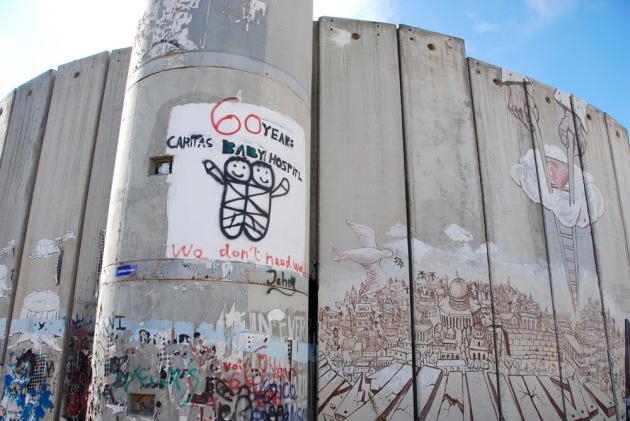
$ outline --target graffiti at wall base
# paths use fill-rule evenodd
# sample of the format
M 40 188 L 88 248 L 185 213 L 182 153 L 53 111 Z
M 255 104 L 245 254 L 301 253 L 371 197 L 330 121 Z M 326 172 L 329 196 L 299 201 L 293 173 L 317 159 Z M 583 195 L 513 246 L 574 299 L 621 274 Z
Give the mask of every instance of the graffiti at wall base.
M 19 319 L 13 319 L 11 323 L 9 343 L 5 360 L 3 394 L 0 404 L 0 413 L 4 414 L 2 420 L 39 420 L 50 415 L 52 411 L 55 391 L 59 356 L 62 349 L 60 344 L 64 334 L 66 319 L 59 315 L 60 303 L 59 296 L 52 290 L 39 291 L 36 290 L 27 295 L 23 301 Z
M 68 353 L 65 378 L 65 391 L 64 414 L 66 419 L 70 421 L 83 421 L 87 410 L 88 390 L 91 378 L 91 360 L 94 330 L 94 321 L 75 316 L 71 322 L 71 328 L 69 341 L 67 349 Z
M 52 394 L 49 383 L 55 371 L 54 363 L 49 357 L 47 353 L 41 352 L 35 352 L 30 349 L 22 351 L 8 351 L 7 369 L 4 378 L 4 394 L 0 406 L 0 414 L 3 420 L 12 421 L 37 421 L 44 418 L 53 407 Z
M 105 361 L 104 365 L 92 365 L 94 375 L 88 406 L 88 416 L 101 413 L 111 418 L 121 414 L 149 415 L 161 420 L 180 419 L 210 420 L 225 419 L 262 419 L 306 420 L 307 390 L 306 365 L 308 358 L 308 344 L 303 341 L 306 337 L 306 316 L 274 309 L 267 313 L 239 312 L 233 306 L 227 306 L 215 324 L 165 321 L 161 320 L 134 321 L 121 316 L 105 317 L 97 320 L 93 361 Z

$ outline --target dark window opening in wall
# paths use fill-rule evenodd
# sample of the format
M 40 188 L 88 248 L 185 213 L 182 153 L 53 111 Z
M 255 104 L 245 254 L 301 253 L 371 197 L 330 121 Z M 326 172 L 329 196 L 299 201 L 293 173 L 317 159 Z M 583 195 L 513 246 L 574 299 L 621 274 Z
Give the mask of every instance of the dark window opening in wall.
M 173 161 L 173 156 L 162 156 L 156 157 L 151 158 L 152 175 L 167 175 L 172 173 Z
M 133 415 L 154 416 L 155 400 L 155 395 L 151 394 L 129 393 L 128 398 L 128 414 Z
M 100 277 L 100 275 L 102 270 L 102 266 L 104 254 L 104 246 L 106 230 L 102 229 L 101 231 L 100 229 L 99 240 L 99 245 L 98 243 L 99 251 L 96 272 L 96 281 L 98 284 Z

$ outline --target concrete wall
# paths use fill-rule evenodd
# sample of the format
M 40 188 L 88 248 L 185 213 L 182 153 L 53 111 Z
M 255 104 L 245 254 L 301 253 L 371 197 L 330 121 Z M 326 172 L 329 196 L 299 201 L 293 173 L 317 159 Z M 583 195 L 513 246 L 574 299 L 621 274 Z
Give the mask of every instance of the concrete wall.
M 295 419 L 306 419 L 308 387 L 308 348 L 309 206 L 311 39 L 312 34 L 310 2 L 277 1 L 269 3 L 240 0 L 227 2 L 150 2 L 133 49 L 113 179 L 94 340 L 88 414 L 96 419 L 150 415 L 156 419 L 203 419 L 286 416 Z
M 626 128 L 590 104 L 541 83 L 466 56 L 463 40 L 410 27 L 325 17 L 310 28 L 310 11 L 295 2 L 219 2 L 224 13 L 209 13 L 210 2 L 201 0 L 170 6 L 155 0 L 142 20 L 135 48 L 103 53 L 61 66 L 25 83 L 0 102 L 0 310 L 4 381 L 0 412 L 7 419 L 126 419 L 307 418 L 307 409 L 319 419 L 625 419 L 628 393 L 627 325 L 630 296 L 630 147 Z M 267 159 L 276 177 L 268 230 L 235 231 L 220 218 L 234 215 L 226 202 L 238 190 L 222 170 L 227 157 L 242 154 L 251 164 Z
M 381 81 L 381 69 L 391 64 L 378 47 L 387 41 L 388 25 L 324 18 L 320 20 L 319 128 L 319 213 L 318 414 L 321 419 L 538 419 L 625 419 L 625 345 L 624 320 L 628 318 L 623 305 L 630 290 L 627 250 L 627 211 L 628 147 L 625 130 L 581 100 L 507 70 L 469 58 L 466 63 L 463 40 L 404 26 L 398 27 L 398 69 L 390 69 L 388 81 Z M 389 273 L 397 256 L 408 273 L 413 340 L 405 348 L 379 337 L 381 346 L 372 352 L 363 345 L 388 326 L 384 298 L 362 287 L 376 273 Z M 387 230 L 376 222 L 348 226 L 374 241 L 360 249 L 339 219 L 349 214 L 391 225 Z M 334 259 L 337 243 L 344 253 L 376 255 L 379 265 L 350 265 L 343 259 Z M 390 164 L 394 144 L 403 142 L 404 160 Z M 356 321 L 368 320 L 371 331 L 356 335 Z M 371 138 L 381 135 L 379 159 L 373 157 Z M 402 135 L 389 117 L 401 111 Z M 405 196 L 400 199 L 400 175 L 405 168 Z M 390 104 L 400 80 L 400 105 Z M 418 375 L 412 380 L 404 368 L 413 364 Z M 390 285 L 384 278 L 375 291 L 388 291 Z M 400 206 L 406 206 L 407 224 L 398 214 Z M 398 301 L 401 317 L 405 317 L 406 300 Z

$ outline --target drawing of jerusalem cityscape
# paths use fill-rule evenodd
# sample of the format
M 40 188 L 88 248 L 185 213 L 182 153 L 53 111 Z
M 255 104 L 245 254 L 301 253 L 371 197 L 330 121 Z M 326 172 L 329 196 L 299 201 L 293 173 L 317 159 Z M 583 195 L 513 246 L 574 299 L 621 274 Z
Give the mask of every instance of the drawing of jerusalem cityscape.
M 414 297 L 415 336 L 419 414 L 421 419 L 434 420 L 499 419 L 498 378 L 500 383 L 501 405 L 504 413 L 519 414 L 521 419 L 561 419 L 566 411 L 566 419 L 615 419 L 615 412 L 604 331 L 601 327 L 601 309 L 598 303 L 589 301 L 581 307 L 576 323 L 567 315 L 557 314 L 555 328 L 552 309 L 541 307 L 531 295 L 520 291 L 508 281 L 495 283 L 492 292 L 487 280 L 465 279 L 457 274 L 451 277 L 428 271 L 416 273 Z M 319 332 L 318 418 L 324 420 L 413 419 L 412 350 L 410 315 L 410 292 L 406 282 L 390 277 L 377 288 L 369 287 L 367 281 L 374 273 L 366 268 L 366 281 L 349 287 L 342 301 L 320 305 L 318 312 Z M 608 331 L 612 347 L 622 346 L 623 338 L 620 330 Z M 563 349 L 562 381 L 559 375 L 557 346 Z M 492 299 L 495 313 L 493 335 Z

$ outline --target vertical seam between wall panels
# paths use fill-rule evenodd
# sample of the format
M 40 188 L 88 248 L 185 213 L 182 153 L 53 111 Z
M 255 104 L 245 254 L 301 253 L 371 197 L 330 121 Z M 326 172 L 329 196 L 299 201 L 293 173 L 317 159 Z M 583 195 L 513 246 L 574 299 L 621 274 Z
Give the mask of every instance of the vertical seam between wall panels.
M 547 239 L 547 225 L 545 219 L 545 209 L 543 204 L 542 193 L 543 186 L 541 181 L 536 158 L 536 146 L 534 138 L 534 123 L 531 117 L 531 110 L 528 86 L 530 82 L 524 81 L 523 86 L 525 93 L 525 97 L 527 108 L 527 113 L 530 130 L 530 136 L 534 158 L 537 181 L 539 191 L 540 201 L 539 205 L 543 224 L 543 236 L 545 247 L 545 251 L 547 258 L 547 268 L 551 298 L 552 311 L 554 326 L 554 333 L 556 341 L 556 348 L 558 364 L 558 369 L 561 385 L 563 384 L 563 380 L 561 350 L 559 344 L 558 330 L 556 316 L 554 290 L 551 269 L 551 262 L 549 249 L 549 245 Z M 541 157 L 541 161 L 546 158 L 544 141 L 541 137 L 540 145 L 544 150 L 538 151 Z M 565 394 L 561 393 L 562 398 L 563 414 L 562 419 L 566 419 L 566 415 Z
M 84 221 L 91 181 L 93 162 L 101 120 L 101 115 L 105 92 L 105 88 L 108 80 L 110 60 L 111 55 L 107 52 L 106 62 L 103 70 L 104 74 L 101 86 L 99 87 L 100 99 L 96 113 L 97 117 L 94 130 L 94 134 L 89 161 L 87 175 L 87 182 L 84 191 L 84 199 L 81 205 L 76 245 L 76 252 L 72 266 L 71 273 L 71 286 L 66 314 L 66 331 L 64 335 L 62 349 L 62 355 L 60 367 L 60 378 L 54 411 L 54 419 L 59 419 L 62 409 L 65 390 L 65 383 L 68 354 L 68 346 L 72 332 L 72 316 L 74 304 L 74 298 L 76 287 L 76 279 L 80 257 L 83 235 Z M 92 72 L 92 79 L 96 75 Z M 89 97 L 94 94 L 88 94 Z
M 488 278 L 490 291 L 492 320 L 492 332 L 494 344 L 493 343 L 495 358 L 496 381 L 497 389 L 497 397 L 498 417 L 502 420 L 502 413 L 499 370 L 499 354 L 497 348 L 497 341 L 495 315 L 494 300 L 493 285 L 491 269 L 491 257 L 488 248 L 488 229 L 485 200 L 485 193 L 481 168 L 481 164 L 479 146 L 479 137 L 476 117 L 474 96 L 472 92 L 472 82 L 470 68 L 471 58 L 466 58 L 466 68 L 468 79 L 469 94 L 471 101 L 471 107 L 473 119 L 475 142 L 475 148 L 477 155 L 477 159 L 480 187 L 483 223 L 483 229 L 486 245 L 486 259 L 488 266 Z
M 572 116 L 575 132 L 575 139 L 578 152 L 578 158 L 582 172 L 582 182 L 586 200 L 587 212 L 591 235 L 591 241 L 593 248 L 593 254 L 599 294 L 601 314 L 603 319 L 603 324 L 607 347 L 607 356 L 609 363 L 609 372 L 611 383 L 611 389 L 616 412 L 615 411 L 616 419 L 619 420 L 619 413 L 620 407 L 617 400 L 617 396 L 615 392 L 615 383 L 613 380 L 612 365 L 613 361 L 610 352 L 610 344 L 606 320 L 603 303 L 604 303 L 602 289 L 602 285 L 600 273 L 599 255 L 594 235 L 591 216 L 592 212 L 590 203 L 586 189 L 586 182 L 584 178 L 584 173 L 585 169 L 582 154 L 586 152 L 586 146 L 583 152 L 580 144 L 581 136 L 579 127 L 577 124 L 573 96 L 571 96 L 571 108 Z M 606 136 L 608 141 L 608 131 L 606 119 L 604 115 L 604 124 L 606 127 Z M 610 146 L 608 142 L 608 149 L 610 152 Z M 583 139 L 585 143 L 587 139 Z
M 608 147 L 611 158 L 612 166 L 614 174 L 614 179 L 619 205 L 619 210 L 621 218 L 622 226 L 624 233 L 626 239 L 630 234 L 630 228 L 628 225 L 630 221 L 626 221 L 623 217 L 623 209 L 621 201 L 621 190 L 618 179 L 617 174 L 618 174 L 612 149 L 612 145 L 613 139 L 610 132 L 608 122 L 613 119 L 606 113 L 604 113 L 606 126 L 606 130 L 608 139 Z M 628 261 L 630 262 L 630 249 L 626 246 L 626 253 L 628 257 Z
M 410 312 L 410 318 L 412 357 L 412 378 L 413 400 L 413 411 L 415 420 L 419 420 L 419 410 L 417 376 L 416 370 L 417 366 L 416 355 L 415 326 L 415 302 L 414 298 L 415 292 L 415 280 L 413 274 L 413 239 L 411 229 L 411 217 L 412 211 L 411 206 L 409 184 L 410 169 L 408 164 L 407 143 L 405 117 L 403 75 L 400 36 L 400 26 L 397 30 L 396 40 L 398 55 L 398 64 L 401 113 L 403 157 L 405 196 L 405 205 L 407 224 L 408 271 L 408 276 Z
M 6 128 L 5 132 L 4 139 L 0 139 L 0 168 L 1 166 L 2 158 L 4 154 L 4 150 L 6 149 L 6 140 L 9 134 L 9 124 L 11 119 L 13 106 L 17 95 L 17 89 L 14 88 L 8 95 L 10 97 L 10 101 L 5 105 L 6 119 Z
M 315 246 L 309 251 L 315 255 L 309 257 L 313 263 L 311 270 L 311 279 L 309 279 L 309 309 L 308 313 L 309 323 L 309 360 L 313 367 L 311 374 L 312 378 L 308 383 L 312 390 L 307 396 L 310 404 L 306 408 L 310 408 L 309 415 L 313 420 L 317 419 L 318 407 L 318 387 L 319 371 L 317 342 L 318 338 L 318 333 L 319 290 L 318 286 L 319 272 L 319 154 L 319 90 L 320 74 L 319 22 L 313 22 L 312 71 L 311 102 L 311 169 L 310 173 L 311 181 L 311 187 L 314 191 L 310 191 L 310 212 L 316 215 L 311 220 L 313 226 L 309 226 L 310 235 L 315 236 L 314 241 L 310 238 L 309 243 Z M 313 181 L 313 173 L 314 169 L 316 173 L 315 183 Z M 316 114 L 316 119 L 312 118 Z
M 607 353 L 609 360 L 609 370 L 613 394 L 613 398 L 616 408 L 616 419 L 620 419 L 619 414 L 623 412 L 625 415 L 626 411 L 626 402 L 618 402 L 617 397 L 620 392 L 625 399 L 626 390 L 619 391 L 615 392 L 616 387 L 613 369 L 613 361 L 611 345 L 607 322 L 608 318 L 604 306 L 604 301 L 602 284 L 602 280 L 599 274 L 598 254 L 594 236 L 592 236 L 593 245 L 595 257 L 595 266 L 598 277 L 598 283 L 600 295 L 601 307 L 602 316 L 604 320 L 604 327 L 607 343 Z M 617 170 L 615 165 L 615 161 L 613 156 L 610 132 L 608 123 L 609 119 L 608 114 L 604 113 L 604 123 L 606 128 L 607 148 L 612 166 L 613 174 L 613 180 L 618 200 L 618 209 L 622 225 L 622 229 L 624 234 L 624 238 L 627 238 L 628 232 L 623 216 L 621 203 L 620 190 L 617 177 Z M 630 263 L 630 250 L 628 250 L 626 244 L 626 261 Z M 587 202 L 587 208 L 589 215 L 589 222 L 591 212 L 588 199 Z M 623 322 L 622 331 L 625 331 L 625 319 Z M 580 161 L 582 157 L 580 150 Z M 624 347 L 628 352 L 624 342 Z M 578 151 L 579 149 L 579 141 L 578 143 Z M 625 388 L 627 390 L 627 383 Z
M 12 281 L 10 301 L 5 326 L 5 336 L 1 351 L 1 362 L 3 368 L 5 364 L 6 353 L 13 317 L 13 313 L 15 305 L 15 300 L 23 253 L 29 220 L 30 220 L 34 189 L 39 169 L 39 163 L 43 146 L 44 137 L 46 130 L 54 86 L 56 79 L 56 75 L 55 71 L 51 70 L 50 75 L 49 85 L 43 99 L 42 116 L 40 124 L 34 129 L 35 133 L 39 133 L 35 142 L 39 150 L 34 158 L 33 169 L 29 178 L 33 179 L 26 184 L 30 186 L 30 199 L 25 210 L 25 216 L 21 231 L 19 241 L 16 245 L 17 251 L 15 257 L 14 277 Z M 7 139 L 10 132 L 9 131 L 13 116 L 16 116 L 13 109 L 7 129 Z M 4 387 L 0 392 L 0 396 L 4 397 Z M 18 88 L 14 100 L 16 104 Z M 32 102 L 35 103 L 35 97 Z M 39 76 L 37 80 L 39 83 Z

